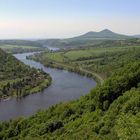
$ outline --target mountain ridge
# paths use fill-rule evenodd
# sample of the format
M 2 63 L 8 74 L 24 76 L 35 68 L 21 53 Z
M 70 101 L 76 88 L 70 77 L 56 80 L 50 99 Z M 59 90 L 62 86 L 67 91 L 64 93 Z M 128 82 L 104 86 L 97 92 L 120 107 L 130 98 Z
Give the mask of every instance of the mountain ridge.
M 103 41 L 110 40 L 124 40 L 129 39 L 140 38 L 140 36 L 138 35 L 132 35 L 132 36 L 116 33 L 108 29 L 105 29 L 98 32 L 92 31 L 90 31 L 84 34 L 77 36 L 69 38 L 62 39 L 58 38 L 43 39 L 33 40 L 35 41 L 19 40 L 0 40 L 0 44 L 2 45 L 4 44 L 8 44 L 12 43 L 14 45 L 22 45 L 24 44 L 33 46 L 42 47 L 50 47 L 67 48 L 67 47 L 69 48 L 85 46 L 94 45 L 102 43 Z
M 73 37 L 73 39 L 76 38 L 82 39 L 86 38 L 91 39 L 112 39 L 110 40 L 114 39 L 112 40 L 117 39 L 122 39 L 133 38 L 133 36 L 130 36 L 122 34 L 116 33 L 108 29 L 103 29 L 105 30 L 98 31 L 100 32 L 90 31 L 82 35 L 75 37 Z
M 98 44 L 104 42 L 102 41 L 111 40 L 124 40 L 132 38 L 136 38 L 133 36 L 129 36 L 121 34 L 116 33 L 108 29 L 103 29 L 105 30 L 98 31 L 100 32 L 90 31 L 82 35 L 76 36 L 71 38 L 61 39 L 48 39 L 40 40 L 36 41 L 39 42 L 42 46 L 47 47 L 58 47 L 62 48 L 69 47 L 75 47 L 84 46 L 82 45 L 86 46 Z

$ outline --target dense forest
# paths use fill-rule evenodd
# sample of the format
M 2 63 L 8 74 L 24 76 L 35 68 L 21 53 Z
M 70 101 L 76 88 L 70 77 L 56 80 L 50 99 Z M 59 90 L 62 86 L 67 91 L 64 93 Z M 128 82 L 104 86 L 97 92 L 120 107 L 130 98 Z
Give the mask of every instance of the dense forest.
M 18 140 L 25 140 L 29 139 L 32 140 L 37 139 L 41 140 L 46 139 L 58 139 L 62 140 L 80 139 L 95 139 L 99 140 L 103 139 L 108 140 L 112 139 L 118 140 L 116 139 L 136 140 L 140 139 L 140 112 L 140 60 L 135 62 L 131 62 L 127 64 L 115 72 L 101 85 L 99 85 L 88 94 L 75 101 L 67 103 L 61 103 L 55 106 L 50 107 L 48 110 L 40 111 L 34 115 L 27 119 L 25 118 L 21 118 L 8 122 L 4 122 L 0 124 L 0 139 L 5 140 L 5 139 Z
M 24 64 L 11 55 L 4 52 L 5 51 L 0 50 L 0 100 L 9 97 L 14 96 L 19 97 L 26 96 L 26 95 L 40 91 L 44 88 L 50 85 L 51 79 L 49 75 L 38 69 L 38 70 L 29 67 Z

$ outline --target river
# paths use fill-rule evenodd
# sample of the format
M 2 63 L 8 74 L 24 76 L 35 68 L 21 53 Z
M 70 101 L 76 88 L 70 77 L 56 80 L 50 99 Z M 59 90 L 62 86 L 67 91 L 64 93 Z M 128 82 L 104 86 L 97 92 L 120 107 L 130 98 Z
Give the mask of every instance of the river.
M 32 60 L 27 60 L 26 57 L 27 56 L 34 54 L 35 53 L 25 53 L 23 54 L 18 54 L 14 55 L 16 58 L 25 63 L 25 64 L 31 66 L 29 67 L 41 68 L 46 72 L 50 74 L 52 78 L 52 84 L 41 92 L 36 94 L 29 95 L 19 100 L 13 98 L 10 100 L 0 102 L 0 121 L 4 121 L 12 119 L 15 119 L 22 116 L 26 117 L 31 115 L 35 113 L 37 110 L 42 109 L 46 109 L 50 106 L 54 105 L 61 102 L 65 102 L 76 99 L 86 94 L 93 88 L 96 86 L 96 82 L 92 79 L 70 72 L 63 70 L 61 70 L 50 68 L 45 67 L 41 64 Z

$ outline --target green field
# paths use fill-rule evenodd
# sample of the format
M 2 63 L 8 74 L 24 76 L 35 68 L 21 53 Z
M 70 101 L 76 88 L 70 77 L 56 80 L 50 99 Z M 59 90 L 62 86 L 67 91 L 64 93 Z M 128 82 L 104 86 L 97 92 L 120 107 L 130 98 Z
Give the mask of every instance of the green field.
M 114 53 L 116 52 L 128 50 L 128 47 L 123 47 L 119 48 L 117 47 L 113 47 L 107 48 L 109 47 L 106 47 L 102 48 L 92 48 L 83 50 L 79 50 L 69 51 L 64 54 L 64 56 L 70 59 L 71 60 L 76 60 L 84 57 L 85 58 L 92 57 L 97 58 L 95 57 L 99 57 L 103 54 L 108 53 Z
M 9 53 L 21 53 L 28 52 L 37 51 L 41 51 L 45 49 L 39 47 L 33 46 L 29 46 L 15 45 L 0 45 L 0 48 Z
M 127 51 L 131 50 L 130 51 L 134 49 L 140 48 L 140 46 L 133 46 L 129 47 L 113 47 L 95 48 L 85 49 L 73 50 L 58 52 L 51 52 L 50 54 L 50 52 L 42 54 L 44 55 L 44 58 L 54 60 L 60 62 L 64 61 L 62 60 L 66 60 L 68 59 L 70 61 L 76 61 L 81 58 L 89 58 L 90 61 L 91 58 L 89 57 L 95 58 L 99 58 L 103 56 L 101 55 L 110 54 L 110 55 L 113 54 Z
M 5 49 L 9 49 L 18 48 L 29 49 L 33 48 L 37 48 L 38 47 L 28 46 L 24 46 L 12 45 L 1 45 L 0 48 Z
M 47 52 L 31 57 L 37 61 L 39 61 L 47 66 L 49 66 L 57 68 L 63 68 L 69 70 L 74 71 L 79 73 L 79 71 L 86 72 L 88 72 L 89 76 L 93 75 L 96 76 L 92 78 L 96 78 L 98 74 L 98 79 L 103 80 L 112 74 L 116 69 L 121 67 L 125 64 L 131 61 L 135 61 L 135 59 L 139 56 L 140 52 L 140 46 L 126 46 L 122 47 L 100 47 L 83 49 L 69 50 L 57 52 Z
M 45 54 L 47 53 L 42 53 L 44 57 L 43 56 L 44 61 L 45 59 L 49 59 L 54 61 L 63 62 L 64 60 L 63 52 L 58 52 L 54 53 L 49 53 Z

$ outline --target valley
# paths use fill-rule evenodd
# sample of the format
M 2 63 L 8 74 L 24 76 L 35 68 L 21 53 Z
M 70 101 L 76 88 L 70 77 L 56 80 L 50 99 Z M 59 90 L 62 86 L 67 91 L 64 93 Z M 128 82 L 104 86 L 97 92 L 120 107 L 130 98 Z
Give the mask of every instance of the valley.
M 48 0 L 1 0 L 0 3 L 0 140 L 140 140 L 140 7 L 140 0 Z
M 136 45 L 130 46 L 126 45 L 120 46 L 122 45 L 116 45 L 112 46 L 112 41 L 107 44 L 111 46 L 109 46 L 99 47 L 101 46 L 95 47 L 91 47 L 79 49 L 60 50 L 57 52 L 45 52 L 31 56 L 27 57 L 30 59 L 34 59 L 32 60 L 38 61 L 44 64 L 45 66 L 50 67 L 72 71 L 85 76 L 91 77 L 97 81 L 98 83 L 102 84 L 104 80 L 108 77 L 117 69 L 124 66 L 126 64 L 131 61 L 134 62 L 138 59 L 139 59 L 140 49 L 140 45 L 134 46 Z
M 140 88 L 140 42 L 138 38 L 128 38 L 124 40 L 107 40 L 97 44 L 70 48 L 68 47 L 56 49 L 49 49 L 39 52 L 16 54 L 12 55 L 0 50 L 1 78 L 0 84 L 1 94 L 0 110 L 4 110 L 0 114 L 0 139 L 5 140 L 19 139 L 24 140 L 28 139 L 32 140 L 37 139 L 41 140 L 52 139 L 64 140 L 79 139 L 87 139 L 108 140 L 113 139 L 117 140 L 124 139 L 140 139 L 139 131 L 140 129 L 139 121 L 140 112 L 139 114 Z M 11 96 L 11 100 L 4 101 L 4 99 L 8 99 Z
M 125 64 L 117 69 L 104 81 L 102 85 L 98 85 L 87 94 L 79 99 L 66 103 L 60 103 L 54 106 L 52 106 L 47 110 L 41 110 L 32 116 L 28 118 L 21 118 L 7 122 L 0 122 L 0 138 L 3 139 L 39 139 L 61 139 L 59 140 L 68 139 L 102 139 L 113 139 L 117 140 L 130 138 L 131 139 L 139 139 L 139 132 L 140 128 L 139 121 L 139 115 L 140 85 L 139 87 L 140 79 L 140 61 L 139 56 L 135 55 L 136 58 L 135 61 L 129 61 L 129 54 L 124 60 Z

